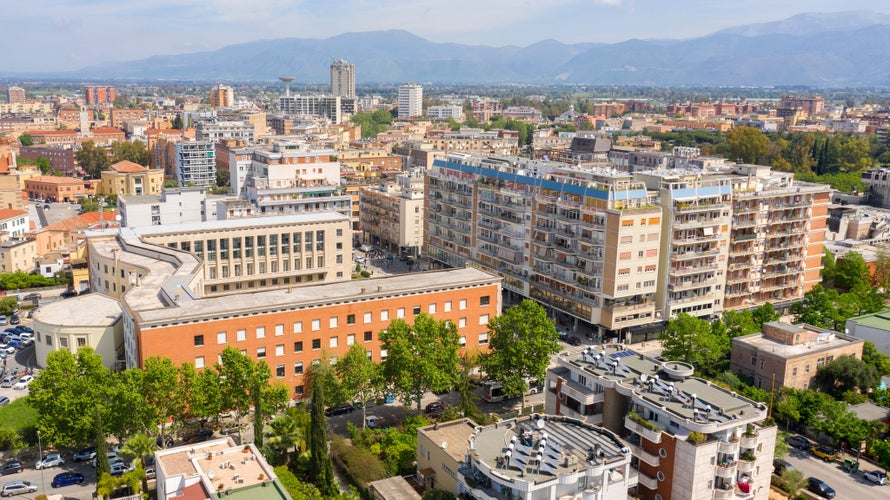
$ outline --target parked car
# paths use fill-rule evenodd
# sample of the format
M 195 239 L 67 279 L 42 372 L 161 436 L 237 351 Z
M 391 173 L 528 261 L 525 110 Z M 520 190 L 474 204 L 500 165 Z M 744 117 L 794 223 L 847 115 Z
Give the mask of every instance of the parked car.
M 38 487 L 37 483 L 26 481 L 15 481 L 13 482 L 5 483 L 0 491 L 0 496 L 6 497 L 24 493 L 32 493 L 37 491 Z
M 2 352 L 7 355 L 10 355 L 15 353 L 16 351 L 16 347 L 8 344 L 0 344 L 0 352 Z
M 109 461 L 109 463 L 113 463 L 123 461 L 118 456 L 116 452 L 112 451 L 106 451 L 106 455 Z M 92 466 L 95 467 L 97 466 L 97 457 L 94 455 L 91 461 Z
M 37 470 L 64 465 L 64 460 L 59 453 L 51 453 L 44 455 L 44 457 L 36 462 L 35 467 Z
M 170 436 L 158 436 L 156 439 L 156 446 L 159 448 L 168 448 L 172 447 L 174 443 L 174 439 Z
M 223 435 L 233 435 L 237 434 L 242 431 L 242 425 L 235 423 L 231 423 L 222 427 L 219 432 Z
M 557 329 L 558 336 L 558 340 L 560 341 L 567 342 L 569 336 L 568 332 L 561 330 Z
M 17 379 L 17 377 L 12 376 L 8 376 L 4 378 L 3 379 L 1 383 L 0 381 L 0 388 L 10 388 L 16 383 Z
M 328 408 L 325 412 L 326 416 L 332 416 L 341 415 L 345 414 L 350 413 L 354 410 L 354 406 L 347 404 L 342 404 L 335 407 Z
M 130 466 L 123 462 L 117 462 L 117 463 L 110 465 L 110 473 L 112 476 L 119 477 L 131 470 L 132 470 Z
M 379 416 L 373 415 L 368 415 L 365 420 L 367 428 L 374 429 L 385 429 L 389 427 L 389 425 L 384 418 Z
M 799 449 L 803 450 L 807 450 L 811 448 L 811 444 L 808 439 L 802 436 L 797 435 L 786 438 L 786 443 L 790 446 Z
M 40 293 L 35 292 L 27 294 L 23 298 L 23 300 L 38 300 L 42 298 Z
M 9 320 L 10 324 L 15 325 L 21 324 L 20 323 L 21 321 L 19 316 L 17 314 L 13 314 L 10 318 Z
M 33 376 L 29 375 L 25 375 L 19 379 L 12 388 L 15 390 L 23 390 L 27 388 L 33 380 Z
M 8 319 L 6 315 L 0 315 L 0 326 L 4 326 L 8 324 Z
M 34 332 L 34 330 L 30 327 L 24 325 L 20 325 L 16 327 L 16 328 L 23 332 L 27 332 L 33 334 Z
M 24 468 L 23 463 L 17 460 L 13 460 L 5 463 L 0 468 L 0 475 L 6 475 L 15 473 L 19 473 L 23 472 Z
M 834 498 L 836 494 L 835 490 L 829 486 L 823 481 L 814 477 L 808 477 L 808 491 L 815 493 L 825 498 L 830 499 Z
M 15 349 L 18 349 L 22 347 L 21 339 L 19 338 L 12 338 L 6 343 L 7 347 L 11 347 Z
M 8 397 L 4 396 L 0 396 L 0 407 L 8 405 L 10 403 L 10 399 Z
M 833 461 L 837 460 L 837 456 L 834 450 L 826 446 L 812 446 L 811 449 L 812 454 L 819 458 L 821 458 L 826 461 Z
M 875 471 L 868 471 L 864 473 L 863 477 L 868 480 L 879 485 L 883 485 L 887 484 L 887 474 L 881 471 L 873 470 Z
M 75 451 L 72 458 L 73 462 L 87 461 L 91 460 L 96 457 L 96 448 L 91 446 Z
M 581 339 L 576 336 L 569 336 L 566 341 L 569 344 L 573 346 L 579 346 L 582 344 Z
M 60 293 L 60 297 L 64 299 L 78 296 L 78 292 L 74 290 L 70 289 L 67 289 Z
M 212 429 L 202 428 L 198 428 L 186 434 L 183 438 L 185 444 L 191 444 L 205 441 L 212 437 L 213 433 Z
M 777 475 L 781 475 L 784 471 L 789 470 L 796 470 L 789 462 L 779 459 L 775 459 L 773 464 L 774 466 L 773 473 Z
M 431 402 L 426 406 L 425 411 L 428 415 L 435 418 L 441 416 L 444 411 L 444 406 L 439 402 Z
M 79 484 L 83 483 L 85 479 L 83 474 L 76 472 L 64 472 L 56 475 L 51 482 L 51 487 L 55 488 Z

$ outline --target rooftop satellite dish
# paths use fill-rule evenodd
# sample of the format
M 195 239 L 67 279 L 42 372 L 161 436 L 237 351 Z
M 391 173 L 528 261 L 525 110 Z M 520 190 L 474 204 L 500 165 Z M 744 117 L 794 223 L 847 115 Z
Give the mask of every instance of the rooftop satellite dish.
M 538 429 L 543 429 L 546 425 L 546 421 L 543 419 L 539 419 L 536 421 L 536 425 Z
M 643 372 L 640 376 L 642 382 L 646 382 L 648 378 L 648 375 L 644 373 Z
M 443 441 L 441 445 L 442 449 L 447 449 L 448 443 L 447 441 Z

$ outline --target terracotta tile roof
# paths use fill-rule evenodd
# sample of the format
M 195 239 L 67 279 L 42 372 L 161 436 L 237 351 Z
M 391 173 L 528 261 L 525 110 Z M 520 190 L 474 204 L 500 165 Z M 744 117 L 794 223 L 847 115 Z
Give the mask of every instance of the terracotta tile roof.
M 53 184 L 73 184 L 80 183 L 84 182 L 80 179 L 70 177 L 52 176 L 41 175 L 25 180 L 26 184 L 29 182 L 41 182 Z
M 31 130 L 26 132 L 27 134 L 32 135 L 76 135 L 77 132 L 74 130 Z
M 88 212 L 44 227 L 42 230 L 54 232 L 69 232 L 93 227 L 99 224 L 100 220 L 100 212 Z M 103 214 L 101 219 L 103 223 L 112 223 L 116 226 L 115 216 L 119 215 L 117 211 L 107 211 Z
M 96 134 L 123 134 L 123 131 L 120 129 L 112 127 L 100 127 L 91 130 L 91 133 Z
M 126 160 L 114 164 L 109 167 L 113 170 L 120 173 L 134 173 L 143 172 L 148 170 L 147 168 L 131 161 Z
M 20 210 L 10 209 L 0 209 L 0 220 L 5 220 L 24 215 L 28 215 L 28 212 Z

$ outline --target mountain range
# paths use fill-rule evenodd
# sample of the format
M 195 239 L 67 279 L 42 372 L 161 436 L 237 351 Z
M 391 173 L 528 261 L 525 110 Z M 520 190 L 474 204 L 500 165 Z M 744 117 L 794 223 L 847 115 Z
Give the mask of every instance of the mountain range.
M 71 72 L 48 75 L 56 78 L 223 81 L 269 81 L 280 75 L 293 75 L 299 83 L 328 82 L 331 59 L 343 56 L 356 65 L 357 84 L 415 82 L 450 83 L 571 83 L 676 86 L 683 85 L 771 86 L 776 85 L 839 86 L 890 86 L 890 16 L 868 12 L 855 11 L 839 13 L 806 13 L 776 22 L 741 26 L 690 39 L 634 39 L 616 43 L 589 43 L 567 44 L 547 39 L 525 47 L 507 46 L 500 47 L 432 42 L 401 30 L 347 33 L 324 39 L 289 38 L 257 41 L 228 46 L 214 51 L 158 56 L 136 61 L 104 63 Z

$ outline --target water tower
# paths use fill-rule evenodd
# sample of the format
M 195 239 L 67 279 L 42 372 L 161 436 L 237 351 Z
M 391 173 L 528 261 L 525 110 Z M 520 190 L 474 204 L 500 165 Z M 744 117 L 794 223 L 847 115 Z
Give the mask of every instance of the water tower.
M 280 75 L 279 80 L 285 83 L 286 89 L 286 96 L 289 96 L 289 86 L 291 82 L 296 78 L 292 76 L 281 76 Z

